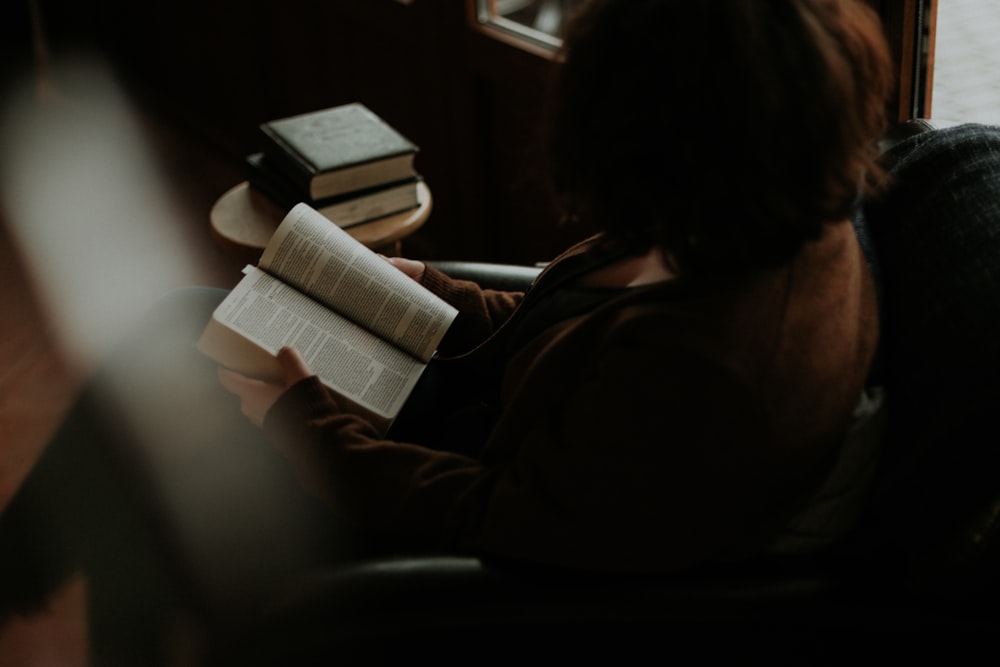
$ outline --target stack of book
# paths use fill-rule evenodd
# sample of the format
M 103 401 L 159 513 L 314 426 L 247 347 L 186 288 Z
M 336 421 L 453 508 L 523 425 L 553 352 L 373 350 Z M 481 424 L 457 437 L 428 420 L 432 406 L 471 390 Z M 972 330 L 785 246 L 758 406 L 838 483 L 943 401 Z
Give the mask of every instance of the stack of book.
M 349 227 L 418 207 L 418 184 L 422 179 L 413 166 L 418 147 L 362 104 L 354 103 L 267 122 L 259 125 L 262 151 L 247 156 L 248 180 L 251 188 L 261 192 L 286 211 L 303 201 L 341 227 Z

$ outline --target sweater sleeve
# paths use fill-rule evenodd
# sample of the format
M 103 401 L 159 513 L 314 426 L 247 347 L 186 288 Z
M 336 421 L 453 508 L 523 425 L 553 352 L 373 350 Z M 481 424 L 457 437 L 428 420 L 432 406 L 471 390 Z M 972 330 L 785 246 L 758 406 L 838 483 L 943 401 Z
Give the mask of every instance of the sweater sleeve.
M 341 411 L 334 396 L 314 376 L 298 383 L 285 392 L 268 414 L 263 427 L 285 456 L 305 489 L 329 507 L 337 517 L 361 531 L 402 548 L 454 549 L 461 531 L 453 525 L 462 512 L 463 500 L 476 495 L 476 489 L 487 489 L 494 474 L 477 459 L 402 442 L 381 440 L 376 430 L 363 418 Z
M 427 266 L 421 283 L 432 292 L 458 309 L 459 313 L 440 346 L 440 352 L 450 356 L 466 352 L 489 337 L 501 324 L 507 320 L 522 301 L 524 293 L 484 289 L 472 281 L 453 279 L 434 267 Z

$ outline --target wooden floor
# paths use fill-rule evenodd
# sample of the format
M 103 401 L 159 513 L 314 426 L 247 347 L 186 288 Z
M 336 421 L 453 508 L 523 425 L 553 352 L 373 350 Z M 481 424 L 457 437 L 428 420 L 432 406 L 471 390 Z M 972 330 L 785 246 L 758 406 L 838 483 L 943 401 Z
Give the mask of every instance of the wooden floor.
M 0 454 L 0 509 L 8 502 L 63 415 L 87 370 L 69 356 L 57 324 L 60 320 L 39 287 L 38 277 L 46 274 L 24 250 L 8 207 L 0 203 L 0 295 Z M 208 212 L 215 198 L 241 179 L 238 163 L 143 112 L 130 106 L 125 112 L 138 118 L 145 147 L 162 177 L 161 187 L 175 206 L 193 255 L 200 259 L 193 269 L 186 263 L 174 280 L 195 284 L 231 286 L 238 277 L 242 261 L 228 256 L 216 246 L 209 235 Z M 86 664 L 85 582 L 75 581 L 55 597 L 47 613 L 13 621 L 0 628 L 0 665 L 24 667 L 45 666 L 73 667 Z M 38 97 L 38 111 L 68 102 L 63 95 Z M 127 281 L 132 267 L 101 266 L 100 270 Z
M 0 507 L 4 506 L 30 467 L 70 400 L 79 378 L 66 362 L 48 326 L 20 257 L 16 253 L 9 231 L 5 223 L 0 231 L 0 324 L 4 335 L 0 342 L 0 476 Z M 0 629 L 0 665 L 63 665 L 70 667 L 85 664 L 85 628 L 83 615 L 84 591 L 82 582 L 77 581 L 55 599 L 49 613 L 13 622 Z

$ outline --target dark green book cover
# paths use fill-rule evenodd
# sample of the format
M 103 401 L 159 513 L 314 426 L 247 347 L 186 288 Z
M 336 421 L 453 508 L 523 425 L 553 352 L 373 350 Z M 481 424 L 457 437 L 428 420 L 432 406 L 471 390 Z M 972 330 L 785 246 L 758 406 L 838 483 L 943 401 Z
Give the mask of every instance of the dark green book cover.
M 264 140 L 263 150 L 287 175 L 310 192 L 311 198 L 318 199 L 351 190 L 401 179 L 415 174 L 412 163 L 417 146 L 361 103 L 354 103 L 262 123 L 260 127 Z

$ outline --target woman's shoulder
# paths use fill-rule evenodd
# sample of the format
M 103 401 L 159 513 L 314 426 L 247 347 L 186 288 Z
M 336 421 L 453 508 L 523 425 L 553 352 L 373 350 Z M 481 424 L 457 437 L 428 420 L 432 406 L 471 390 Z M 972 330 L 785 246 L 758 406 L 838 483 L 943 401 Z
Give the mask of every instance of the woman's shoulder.
M 741 280 L 708 284 L 687 280 L 665 281 L 626 290 L 593 315 L 607 345 L 629 350 L 636 358 L 645 358 L 647 368 L 666 358 L 668 365 L 684 358 L 683 368 L 693 368 L 695 363 L 726 368 L 754 385 L 769 377 L 783 378 L 790 387 L 801 380 L 826 379 L 834 375 L 865 376 L 878 339 L 878 322 L 874 285 L 850 222 L 831 226 L 828 232 L 787 265 L 754 273 Z

